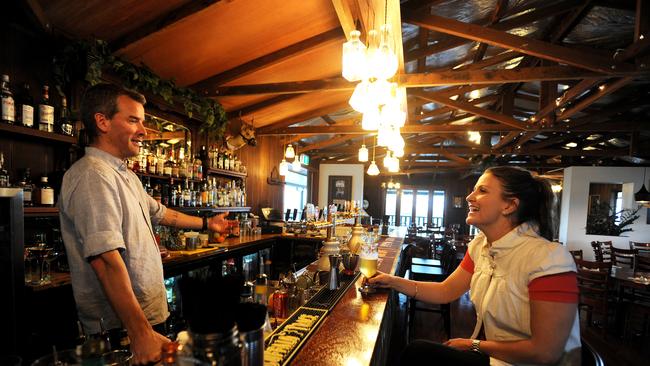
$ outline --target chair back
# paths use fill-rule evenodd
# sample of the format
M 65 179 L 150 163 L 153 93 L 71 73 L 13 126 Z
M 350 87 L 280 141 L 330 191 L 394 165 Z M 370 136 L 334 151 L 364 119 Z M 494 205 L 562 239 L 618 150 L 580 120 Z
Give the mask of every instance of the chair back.
M 571 250 L 570 252 L 574 259 L 578 259 L 582 260 L 583 258 L 583 250 L 581 249 L 577 250 Z
M 650 254 L 639 253 L 634 255 L 634 259 L 635 263 L 634 264 L 634 271 L 637 272 L 650 272 Z
M 592 248 L 593 248 L 596 261 L 603 262 L 611 262 L 611 255 L 612 241 L 592 241 L 591 244 Z
M 588 342 L 583 338 L 581 338 L 581 366 L 605 366 L 604 361 L 602 358 Z
M 636 250 L 640 253 L 650 254 L 650 242 L 640 242 L 630 241 L 629 243 L 631 251 L 632 250 Z
M 621 248 L 611 247 L 611 261 L 613 265 L 624 267 L 628 267 L 632 270 L 634 263 L 634 256 L 637 250 L 619 249 Z
M 590 261 L 575 259 L 577 270 L 577 280 L 580 293 L 580 305 L 587 305 L 592 306 L 595 310 L 599 310 L 606 313 L 608 296 L 611 289 L 610 272 L 611 274 L 611 263 L 606 262 Z
M 454 246 L 447 242 L 444 245 L 440 258 L 442 267 L 446 273 L 450 274 L 454 271 L 459 263 L 456 259 L 456 250 Z

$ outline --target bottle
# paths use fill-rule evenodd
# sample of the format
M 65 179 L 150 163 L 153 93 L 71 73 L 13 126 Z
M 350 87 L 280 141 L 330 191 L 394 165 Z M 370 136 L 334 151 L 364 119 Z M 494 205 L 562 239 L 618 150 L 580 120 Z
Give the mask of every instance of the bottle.
M 29 85 L 28 83 L 25 83 L 17 101 L 16 116 L 16 121 L 20 123 L 23 127 L 34 128 L 34 102 Z
M 209 191 L 207 181 L 208 180 L 204 181 L 202 186 L 201 195 L 202 206 L 204 207 L 208 207 L 209 205 Z
M 189 187 L 189 183 L 188 179 L 185 179 L 184 187 L 182 193 L 182 199 L 183 203 L 182 206 L 185 207 L 190 207 L 191 203 L 191 192 Z
M 62 96 L 61 107 L 58 123 L 60 133 L 69 136 L 74 136 L 74 129 L 71 119 L 70 121 L 69 113 L 67 105 L 67 100 L 65 96 Z
M 53 124 L 54 126 L 54 108 L 50 105 L 49 96 L 49 86 L 44 84 L 43 89 L 43 94 L 41 102 L 39 105 L 39 130 L 49 132 L 54 132 Z
M 225 158 L 223 153 L 219 152 L 218 152 L 216 157 L 217 161 L 216 168 L 219 169 L 224 169 L 224 162 Z
M 9 187 L 9 176 L 8 172 L 4 167 L 4 153 L 0 151 L 0 187 Z
M 223 169 L 226 170 L 230 170 L 230 158 L 228 153 L 224 153 L 224 158 Z
M 203 166 L 202 168 L 203 163 L 201 159 L 199 154 L 197 154 L 193 163 L 193 179 L 200 180 L 204 179 L 203 178 Z
M 43 175 L 40 179 L 41 184 L 38 190 L 38 198 L 37 204 L 41 206 L 46 206 L 50 207 L 54 206 L 54 189 L 48 185 L 48 177 Z
M 164 175 L 164 170 L 166 163 L 165 159 L 164 155 L 165 156 L 160 147 L 157 147 L 156 150 L 157 161 L 155 174 L 160 176 Z
M 170 177 L 172 176 L 173 164 L 173 147 L 170 151 L 169 159 L 164 163 L 163 175 Z
M 1 118 L 2 122 L 11 124 L 15 124 L 15 105 L 13 97 L 13 94 L 10 89 L 9 80 L 9 76 L 5 74 L 2 76 L 2 80 L 0 92 L 1 104 Z
M 18 186 L 23 189 L 23 203 L 25 207 L 33 206 L 32 195 L 33 187 L 31 181 L 30 172 L 30 168 L 25 168 L 25 172 L 23 177 L 19 183 Z
M 265 305 L 267 305 L 267 290 L 268 280 L 267 276 L 264 272 L 264 257 L 260 256 L 259 268 L 259 272 L 256 277 L 255 284 L 255 302 Z
M 152 195 L 154 199 L 155 200 L 159 203 L 162 203 L 162 194 L 160 184 L 156 184 L 153 189 L 153 195 Z

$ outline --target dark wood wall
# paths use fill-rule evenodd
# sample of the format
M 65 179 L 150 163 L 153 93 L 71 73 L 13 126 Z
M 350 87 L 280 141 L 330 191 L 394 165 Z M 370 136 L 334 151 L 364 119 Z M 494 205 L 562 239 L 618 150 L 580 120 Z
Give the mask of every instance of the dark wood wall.
M 462 232 L 468 232 L 468 226 L 464 224 L 467 212 L 467 206 L 465 198 L 471 191 L 478 177 L 473 175 L 466 177 L 462 176 L 457 173 L 441 173 L 433 175 L 401 176 L 394 177 L 392 181 L 399 182 L 404 187 L 430 189 L 441 190 L 445 191 L 445 214 L 444 225 L 461 224 Z M 385 189 L 381 188 L 381 183 L 389 181 L 389 177 L 381 176 L 371 177 L 365 174 L 364 189 L 364 199 L 369 200 L 369 207 L 367 211 L 372 217 L 382 217 L 385 207 Z M 455 208 L 453 204 L 453 198 L 461 195 L 463 204 L 463 208 Z
M 275 185 L 269 184 L 267 180 L 271 175 L 273 168 L 277 170 L 283 154 L 280 141 L 277 137 L 269 136 L 257 137 L 257 146 L 244 146 L 238 153 L 243 163 L 247 166 L 248 176 L 246 182 L 247 203 L 252 209 L 253 213 L 260 216 L 262 207 L 283 208 L 283 199 L 284 185 L 277 184 Z

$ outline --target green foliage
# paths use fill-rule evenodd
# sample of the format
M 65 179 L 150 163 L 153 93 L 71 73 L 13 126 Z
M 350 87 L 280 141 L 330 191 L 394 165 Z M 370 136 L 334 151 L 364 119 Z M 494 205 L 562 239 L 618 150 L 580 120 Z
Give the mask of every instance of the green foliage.
M 638 213 L 643 206 L 639 206 L 635 209 L 624 209 L 617 213 L 611 207 L 607 202 L 599 202 L 592 205 L 591 210 L 588 214 L 587 221 L 586 233 L 592 235 L 600 235 L 619 236 L 623 233 L 633 231 L 628 226 L 634 223 L 640 216 Z M 614 221 L 619 214 L 621 221 L 618 224 Z
M 177 86 L 173 80 L 162 79 L 144 64 L 137 66 L 112 54 L 106 41 L 94 39 L 77 41 L 66 45 L 59 56 L 55 60 L 53 67 L 57 88 L 68 85 L 72 78 L 82 78 L 87 82 L 92 85 L 102 82 L 102 75 L 105 70 L 109 70 L 116 76 L 125 87 L 142 92 L 160 96 L 167 102 L 171 104 L 178 103 L 182 104 L 188 117 L 196 116 L 203 121 L 201 132 L 206 134 L 212 139 L 219 139 L 224 133 L 227 121 L 224 109 L 217 101 L 200 96 L 197 92 L 189 88 Z M 81 75 L 80 70 L 86 70 Z

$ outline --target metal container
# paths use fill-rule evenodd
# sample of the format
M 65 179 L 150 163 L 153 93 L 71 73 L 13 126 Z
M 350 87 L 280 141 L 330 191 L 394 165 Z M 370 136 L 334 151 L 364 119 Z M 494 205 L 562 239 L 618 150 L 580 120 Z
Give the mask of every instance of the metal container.
M 243 344 L 242 351 L 242 366 L 262 366 L 264 363 L 264 337 L 263 326 L 258 329 L 241 333 L 240 338 Z

